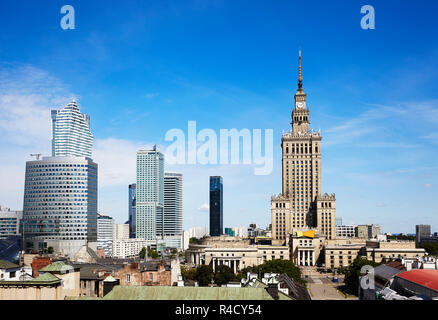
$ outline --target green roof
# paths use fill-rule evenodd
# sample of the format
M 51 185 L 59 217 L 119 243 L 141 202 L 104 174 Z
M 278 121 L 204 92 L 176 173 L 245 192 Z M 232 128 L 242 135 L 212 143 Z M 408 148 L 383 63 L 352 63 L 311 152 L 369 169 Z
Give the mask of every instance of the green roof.
M 45 273 L 40 275 L 36 278 L 31 280 L 19 281 L 0 281 L 0 285 L 7 285 L 11 286 L 20 285 L 50 285 L 57 284 L 61 283 L 61 279 L 60 279 L 53 275 L 49 273 Z
M 37 278 L 30 280 L 32 282 L 51 283 L 55 283 L 60 281 L 61 280 L 57 277 L 49 273 L 42 273 L 44 274 L 40 274 Z
M 112 291 L 102 298 L 104 300 L 274 300 L 264 288 L 242 288 L 220 287 L 193 287 L 159 286 L 115 286 Z M 279 293 L 280 300 L 291 300 L 289 297 L 280 292 Z M 82 299 L 82 297 L 78 297 L 78 301 Z M 68 299 L 75 299 L 77 298 L 71 297 Z
M 56 261 L 58 262 L 54 262 L 49 265 L 46 266 L 39 270 L 39 272 L 59 272 L 63 273 L 70 270 L 74 270 L 74 268 L 70 265 L 69 265 L 62 261 Z
M 110 275 L 104 280 L 102 281 L 104 282 L 116 282 L 117 280 Z
M 0 269 L 8 269 L 19 268 L 19 265 L 17 265 L 8 261 L 4 260 L 0 260 Z

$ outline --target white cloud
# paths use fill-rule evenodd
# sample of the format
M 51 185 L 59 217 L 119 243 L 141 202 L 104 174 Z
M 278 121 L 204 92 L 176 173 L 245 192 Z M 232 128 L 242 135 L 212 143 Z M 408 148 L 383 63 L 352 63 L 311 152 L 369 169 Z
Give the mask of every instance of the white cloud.
M 158 93 L 148 93 L 144 95 L 144 97 L 150 99 L 158 96 L 160 94 Z
M 95 142 L 95 147 L 93 151 L 93 160 L 99 165 L 99 186 L 106 187 L 121 185 L 127 186 L 129 184 L 135 182 L 136 176 L 136 153 L 139 149 L 152 147 L 152 145 L 145 145 L 144 143 L 120 139 L 114 138 L 108 138 L 104 139 L 97 139 Z
M 424 185 L 425 188 L 429 188 L 433 185 L 429 183 L 425 184 Z
M 22 209 L 24 188 L 25 162 L 31 160 L 30 153 L 41 153 L 46 156 L 51 154 L 50 127 L 50 109 L 59 107 L 75 96 L 69 92 L 59 80 L 49 75 L 46 71 L 29 66 L 17 66 L 13 67 L 0 68 L 0 147 L 2 151 L 0 155 L 0 203 L 14 209 Z
M 206 212 L 209 211 L 209 204 L 207 203 L 203 203 L 198 209 L 198 211 Z

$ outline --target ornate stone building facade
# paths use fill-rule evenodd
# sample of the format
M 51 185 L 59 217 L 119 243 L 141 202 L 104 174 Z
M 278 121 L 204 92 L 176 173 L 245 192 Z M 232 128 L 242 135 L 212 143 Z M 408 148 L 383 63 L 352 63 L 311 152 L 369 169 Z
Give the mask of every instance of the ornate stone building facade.
M 301 61 L 301 51 L 299 57 L 298 89 L 294 97 L 294 107 L 292 113 L 292 127 L 290 131 L 283 134 L 281 143 L 282 153 L 282 194 L 271 197 L 272 233 L 273 244 L 288 244 L 290 236 L 294 231 L 316 228 L 319 234 L 329 239 L 335 238 L 335 195 L 321 195 L 321 143 L 322 137 L 320 131 L 314 131 L 309 129 L 310 119 L 310 111 L 306 101 L 306 94 L 303 90 L 303 83 Z

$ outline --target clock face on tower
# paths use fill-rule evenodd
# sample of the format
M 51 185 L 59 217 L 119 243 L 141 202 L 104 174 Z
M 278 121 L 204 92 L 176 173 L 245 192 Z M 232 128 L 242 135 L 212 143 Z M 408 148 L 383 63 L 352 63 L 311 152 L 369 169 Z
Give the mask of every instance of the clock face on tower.
M 304 103 L 302 102 L 297 102 L 296 107 L 297 105 L 297 109 L 301 109 L 304 108 Z

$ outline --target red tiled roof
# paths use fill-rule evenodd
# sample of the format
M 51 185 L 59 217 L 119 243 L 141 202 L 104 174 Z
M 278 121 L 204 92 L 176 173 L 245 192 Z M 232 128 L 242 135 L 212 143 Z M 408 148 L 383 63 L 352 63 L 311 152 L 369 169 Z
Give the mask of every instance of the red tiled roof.
M 414 270 L 403 272 L 396 276 L 418 284 L 433 290 L 438 291 L 438 270 L 421 269 L 417 269 L 415 270 Z

